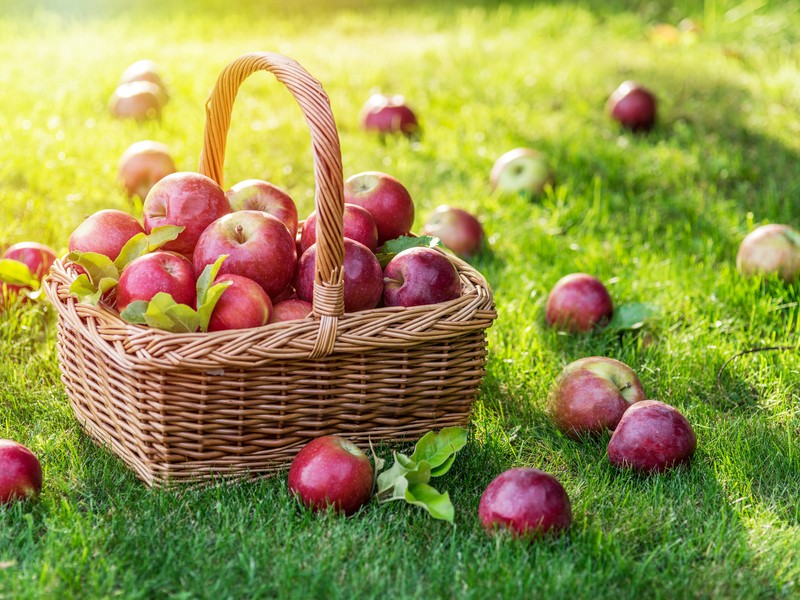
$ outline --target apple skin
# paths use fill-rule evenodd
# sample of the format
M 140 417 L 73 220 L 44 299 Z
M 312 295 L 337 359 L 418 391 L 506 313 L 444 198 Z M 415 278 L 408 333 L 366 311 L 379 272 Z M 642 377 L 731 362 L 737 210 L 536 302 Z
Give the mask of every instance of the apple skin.
M 133 143 L 121 155 L 118 165 L 118 178 L 125 190 L 129 198 L 136 196 L 144 200 L 154 184 L 165 176 L 176 172 L 176 167 L 167 146 L 161 143 L 150 140 L 144 140 Z
M 270 214 L 282 221 L 293 236 L 297 235 L 298 225 L 298 214 L 296 206 L 291 197 L 283 190 L 269 182 L 256 179 L 250 179 L 239 182 L 225 192 L 233 211 L 248 210 L 259 210 Z
M 205 266 L 212 264 L 223 254 L 229 255 L 222 263 L 219 274 L 231 273 L 252 279 L 260 285 L 271 299 L 276 298 L 291 284 L 295 271 L 297 260 L 295 240 L 287 228 L 279 219 L 268 213 L 256 210 L 243 210 L 224 215 L 209 225 L 200 237 L 194 251 L 193 261 L 198 277 Z
M 269 322 L 274 323 L 306 318 L 313 311 L 313 306 L 310 302 L 294 298 L 276 303 L 273 308 L 272 315 Z
M 6 249 L 2 254 L 2 258 L 15 260 L 26 265 L 32 274 L 41 281 L 49 272 L 50 268 L 57 257 L 55 251 L 48 246 L 37 242 L 27 241 L 14 244 Z M 0 308 L 4 305 L 6 300 L 10 301 L 19 297 L 23 286 L 14 285 L 0 281 Z
M 444 245 L 451 250 L 458 256 L 465 259 L 473 257 L 481 250 L 485 237 L 484 231 L 480 222 L 475 216 L 464 209 L 442 205 L 435 209 L 421 230 L 422 234 L 438 237 Z
M 26 499 L 38 495 L 41 490 L 43 481 L 43 474 L 39 460 L 28 448 L 17 442 L 5 439 L 0 439 L 0 505 L 9 504 L 13 501 Z
M 316 511 L 324 510 L 331 506 L 337 511 L 349 516 L 356 512 L 371 499 L 374 482 L 374 474 L 369 458 L 352 442 L 338 436 L 330 435 L 314 439 L 301 449 L 292 462 L 288 475 L 288 486 L 291 493 L 300 499 L 302 503 Z
M 451 261 L 444 253 L 429 247 L 415 247 L 404 250 L 393 257 L 384 269 L 384 285 L 383 300 L 385 306 L 404 306 L 408 307 L 439 303 L 455 299 L 461 296 L 461 285 L 459 273 Z
M 362 128 L 367 131 L 373 131 L 383 134 L 401 133 L 408 136 L 418 133 L 420 129 L 417 117 L 411 108 L 406 104 L 405 99 L 402 95 L 396 95 L 390 96 L 382 94 L 375 94 L 370 97 L 362 108 L 360 115 L 360 120 Z
M 344 188 L 345 203 L 356 204 L 370 212 L 374 219 L 378 230 L 378 246 L 383 245 L 387 241 L 409 233 L 414 221 L 414 203 L 408 191 L 399 180 L 385 173 L 371 171 L 357 174 L 350 177 L 345 181 Z
M 144 233 L 144 229 L 137 219 L 128 213 L 114 209 L 105 209 L 94 213 L 85 219 L 70 235 L 68 246 L 70 251 L 95 252 L 115 260 L 123 247 L 131 238 L 140 233 Z
M 531 196 L 540 195 L 548 185 L 554 185 L 554 176 L 551 166 L 543 153 L 530 148 L 515 148 L 503 154 L 497 158 L 490 172 L 490 183 L 493 190 L 509 193 L 531 195 Z
M 116 290 L 116 299 L 117 309 L 121 312 L 132 302 L 138 300 L 148 301 L 159 292 L 165 292 L 171 295 L 177 303 L 195 307 L 196 297 L 196 283 L 193 264 L 181 254 L 159 250 L 134 259 L 122 271 Z
M 143 203 L 144 226 L 145 232 L 149 234 L 155 226 L 173 225 L 185 227 L 184 231 L 174 240 L 165 244 L 161 249 L 180 253 L 191 258 L 197 242 L 204 230 L 212 223 L 224 215 L 231 213 L 231 206 L 221 187 L 209 177 L 194 172 L 177 172 L 166 176 L 154 184 Z
M 580 359 L 569 364 L 562 370 L 550 393 L 549 404 L 551 414 L 558 428 L 568 435 L 578 437 L 584 434 L 598 434 L 615 428 L 625 411 L 632 404 L 646 399 L 645 393 L 637 375 L 628 365 L 615 359 L 599 356 L 593 356 Z
M 646 400 L 634 404 L 624 413 L 615 430 L 608 445 L 607 454 L 611 464 L 619 468 L 628 468 L 638 472 L 649 473 L 662 472 L 689 461 L 696 450 L 697 442 L 696 434 L 688 420 L 674 407 L 656 400 Z
M 556 327 L 561 330 L 573 333 L 589 331 L 598 326 L 604 326 L 611 318 L 613 314 L 613 305 L 611 297 L 602 282 L 592 276 L 585 273 L 573 273 L 560 279 L 550 291 L 545 307 L 546 313 L 545 319 L 548 326 Z
M 741 243 L 736 258 L 736 265 L 739 272 L 746 276 L 761 274 L 775 273 L 788 283 L 800 277 L 800 232 L 787 225 L 781 224 L 768 224 L 759 227 L 748 234 Z
M 231 285 L 225 289 L 214 308 L 208 323 L 208 331 L 218 331 L 259 327 L 267 324 L 270 320 L 273 308 L 270 298 L 259 284 L 248 278 L 232 274 L 222 274 L 215 279 L 215 283 L 231 281 Z
M 551 532 L 558 533 L 569 528 L 572 516 L 570 500 L 564 488 L 554 476 L 535 468 L 512 468 L 498 475 L 487 487 L 481 497 L 479 505 L 479 516 L 484 529 L 490 534 L 508 530 L 514 537 L 532 539 Z
M 631 81 L 625 81 L 612 93 L 607 102 L 607 109 L 612 119 L 624 127 L 633 131 L 648 131 L 652 129 L 656 121 L 657 109 L 656 97 L 651 91 L 635 82 Z
M 345 203 L 343 215 L 343 236 L 361 243 L 368 247 L 372 252 L 376 251 L 378 240 L 378 230 L 374 219 L 368 211 L 360 206 Z M 300 239 L 300 247 L 302 253 L 316 242 L 317 211 L 313 211 L 306 219 L 303 226 Z
M 383 290 L 383 273 L 378 260 L 374 254 L 364 245 L 348 238 L 344 238 L 344 259 L 343 263 L 344 271 L 344 310 L 348 313 L 375 308 L 380 301 Z M 295 286 L 298 298 L 305 301 L 313 303 L 313 294 L 315 275 L 315 264 L 318 245 L 314 244 L 306 250 L 300 258 L 295 279 Z
M 163 104 L 163 89 L 154 83 L 147 81 L 135 81 L 119 85 L 112 95 L 109 102 L 109 109 L 116 118 L 131 118 L 139 121 L 143 121 L 160 117 Z
M 146 81 L 157 85 L 162 91 L 163 96 L 161 99 L 162 106 L 168 100 L 167 89 L 165 83 L 160 75 L 160 68 L 158 64 L 151 60 L 143 59 L 135 62 L 128 66 L 123 72 L 118 83 L 123 84 L 139 81 Z

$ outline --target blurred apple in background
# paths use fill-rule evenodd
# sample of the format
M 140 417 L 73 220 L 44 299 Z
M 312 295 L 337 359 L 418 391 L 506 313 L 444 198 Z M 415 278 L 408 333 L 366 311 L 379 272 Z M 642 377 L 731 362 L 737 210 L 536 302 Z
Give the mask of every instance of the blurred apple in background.
M 30 450 L 20 443 L 6 439 L 0 439 L 0 505 L 12 503 L 12 501 L 28 499 L 38 495 L 41 490 L 43 482 L 43 474 L 39 460 Z
M 781 224 L 768 224 L 759 227 L 747 235 L 741 243 L 736 258 L 737 269 L 744 275 L 749 276 L 757 274 L 777 273 L 783 280 L 790 282 L 800 276 L 800 232 L 787 225 Z
M 652 129 L 655 123 L 657 114 L 656 105 L 656 97 L 651 91 L 635 82 L 631 81 L 625 81 L 612 93 L 607 102 L 607 110 L 612 118 L 624 127 L 636 131 L 648 131 Z
M 438 237 L 444 246 L 448 248 L 461 258 L 469 258 L 474 256 L 480 251 L 485 237 L 483 227 L 476 217 L 464 209 L 443 205 L 436 208 L 422 227 L 421 234 Z
M 196 295 L 196 282 L 193 265 L 186 257 L 173 252 L 156 251 L 136 258 L 126 265 L 121 274 L 116 290 L 116 300 L 117 308 L 121 313 L 131 302 L 139 300 L 149 301 L 159 292 L 169 293 L 177 303 L 195 307 Z
M 128 83 L 122 84 L 116 88 L 109 101 L 109 109 L 116 118 L 130 118 L 140 121 L 159 118 L 163 107 L 162 88 L 148 81 L 135 81 Z
M 123 246 L 134 236 L 145 231 L 143 227 L 132 215 L 116 209 L 103 209 L 89 216 L 71 233 L 69 240 L 69 251 L 74 251 L 99 253 L 113 260 L 117 258 Z
M 360 121 L 363 129 L 384 134 L 401 133 L 408 136 L 418 133 L 420 129 L 417 117 L 410 107 L 406 104 L 403 96 L 399 95 L 390 96 L 382 94 L 375 94 L 370 97 L 362 108 L 360 116 Z
M 598 326 L 605 326 L 613 315 L 613 304 L 610 296 L 603 283 L 594 277 L 585 273 L 574 273 L 561 278 L 553 287 L 549 293 L 545 308 L 546 312 L 545 318 L 547 325 L 569 332 L 587 332 Z
M 414 221 L 414 206 L 413 201 L 408 191 L 399 180 L 385 173 L 373 171 L 356 174 L 345 180 L 344 189 L 345 202 L 363 207 L 373 216 L 378 230 L 378 247 L 388 241 L 409 233 Z
M 456 268 L 444 253 L 429 247 L 414 247 L 403 251 L 394 256 L 385 267 L 383 281 L 384 285 L 383 298 L 384 306 L 403 306 L 407 307 L 438 303 L 458 298 L 461 294 L 460 277 Z
M 215 305 L 208 323 L 208 331 L 216 331 L 236 329 L 244 329 L 263 326 L 269 322 L 273 308 L 270 298 L 259 284 L 248 278 L 228 273 L 217 276 L 215 283 L 227 281 L 233 282 L 224 291 Z
M 153 185 L 167 175 L 176 172 L 175 164 L 166 145 L 150 140 L 142 140 L 131 145 L 123 152 L 118 164 L 118 177 L 129 197 L 137 196 L 143 201 Z
M 554 174 L 545 155 L 536 150 L 528 148 L 516 148 L 505 153 L 496 160 L 490 172 L 490 182 L 493 190 L 510 193 L 534 196 L 542 193 L 548 185 L 554 185 Z
M 298 227 L 298 212 L 294 202 L 288 193 L 271 183 L 256 179 L 249 179 L 240 182 L 231 187 L 226 194 L 233 211 L 250 210 L 259 210 L 272 215 L 282 222 L 294 237 L 297 233 Z
M 276 303 L 273 307 L 272 315 L 270 319 L 270 323 L 281 322 L 306 318 L 312 311 L 313 307 L 311 303 L 306 301 L 294 298 L 296 299 L 289 299 Z
M 163 94 L 162 105 L 168 100 L 167 87 L 163 79 L 160 74 L 161 70 L 160 66 L 152 60 L 147 59 L 143 59 L 135 62 L 128 66 L 123 72 L 119 81 L 120 85 L 137 81 L 147 81 L 161 88 Z
M 377 249 L 378 231 L 374 218 L 367 210 L 357 205 L 345 203 L 343 215 L 343 236 L 361 243 L 373 251 Z M 306 219 L 303 226 L 300 241 L 301 252 L 303 252 L 316 243 L 317 212 L 313 211 Z

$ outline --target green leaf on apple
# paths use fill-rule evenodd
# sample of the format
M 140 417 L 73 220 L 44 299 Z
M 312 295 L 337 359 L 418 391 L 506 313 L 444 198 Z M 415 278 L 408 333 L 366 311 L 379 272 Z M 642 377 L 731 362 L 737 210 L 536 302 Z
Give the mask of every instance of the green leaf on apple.
M 167 225 L 153 228 L 149 235 L 142 232 L 135 235 L 122 247 L 119 254 L 114 261 L 115 266 L 121 272 L 128 263 L 145 254 L 155 251 L 168 242 L 174 240 L 186 228 L 182 226 Z
M 660 308 L 652 303 L 632 302 L 615 307 L 614 313 L 608 325 L 609 329 L 624 330 L 635 330 L 643 327 L 646 322 L 657 318 L 660 314 Z
M 434 236 L 423 235 L 425 236 L 401 236 L 392 240 L 386 241 L 382 247 L 376 253 L 376 255 L 382 268 L 383 268 L 399 253 L 410 248 L 419 247 L 444 247 L 439 238 Z
M 147 323 L 145 316 L 148 308 L 149 302 L 144 300 L 136 300 L 127 305 L 120 315 L 122 319 L 129 323 L 142 325 L 146 325 Z
M 96 306 L 103 294 L 117 285 L 118 281 L 112 277 L 102 277 L 97 284 L 93 283 L 87 274 L 80 274 L 72 283 L 69 290 L 72 295 L 76 296 L 79 301 Z
M 87 273 L 79 275 L 70 287 L 70 293 L 76 296 L 79 301 L 94 305 L 98 303 L 103 294 L 114 288 L 117 284 L 119 279 L 119 271 L 111 259 L 104 255 L 98 253 L 73 251 L 67 255 L 66 259 L 82 267 Z
M 144 315 L 147 325 L 175 333 L 191 333 L 198 330 L 200 323 L 199 317 L 196 311 L 188 305 L 177 303 L 170 294 L 163 292 L 158 292 L 150 301 Z
M 212 264 L 206 265 L 197 281 L 196 289 L 197 295 L 197 311 L 200 321 L 200 327 L 203 332 L 207 331 L 209 322 L 215 306 L 223 293 L 233 282 L 229 280 L 213 284 L 216 278 L 221 265 L 228 255 L 222 255 Z
M 39 286 L 39 280 L 30 270 L 28 266 L 24 263 L 13 259 L 0 259 L 0 280 L 6 284 L 37 289 Z

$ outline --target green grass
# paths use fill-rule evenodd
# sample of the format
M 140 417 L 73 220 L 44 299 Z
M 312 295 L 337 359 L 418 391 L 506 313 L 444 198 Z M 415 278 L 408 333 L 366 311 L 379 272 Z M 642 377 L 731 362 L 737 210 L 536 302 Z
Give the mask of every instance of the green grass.
M 168 143 L 181 170 L 195 170 L 202 142 L 203 104 L 221 67 L 245 51 L 276 50 L 295 57 L 325 85 L 340 129 L 345 175 L 377 168 L 404 180 L 416 201 L 418 227 L 441 202 L 459 205 L 481 214 L 492 250 L 474 261 L 493 285 L 499 317 L 489 334 L 489 370 L 472 421 L 470 442 L 439 486 L 454 498 L 456 529 L 406 505 L 370 505 L 352 519 L 310 514 L 291 501 L 283 475 L 262 482 L 179 492 L 148 490 L 111 454 L 96 447 L 80 432 L 58 378 L 53 308 L 36 304 L 0 313 L 0 436 L 25 443 L 42 459 L 46 482 L 39 502 L 0 509 L 0 598 L 241 598 L 248 597 L 575 598 L 796 597 L 800 592 L 800 516 L 800 354 L 797 350 L 743 355 L 716 377 L 724 361 L 748 347 L 798 344 L 800 287 L 775 280 L 742 280 L 733 265 L 738 242 L 756 225 L 770 221 L 800 225 L 800 13 L 797 2 L 590 2 L 356 2 L 219 2 L 117 2 L 3 2 L 0 32 L 0 245 L 34 239 L 64 250 L 70 232 L 88 212 L 129 206 L 115 182 L 116 160 L 129 143 L 148 137 Z M 641 477 L 615 471 L 605 460 L 605 439 L 578 443 L 560 435 L 545 415 L 545 398 L 555 375 L 570 360 L 599 353 L 621 359 L 638 371 L 648 395 L 676 405 L 694 424 L 700 442 L 692 467 L 667 475 Z M 236 103 L 226 165 L 227 184 L 249 177 L 268 179 L 290 190 L 303 215 L 312 210 L 313 179 L 307 130 L 289 94 L 267 76 L 248 79 Z M 526 464 L 558 475 L 573 501 L 574 522 L 568 536 L 527 544 L 484 536 L 477 519 L 477 503 L 486 484 L 503 469 Z M 543 328 L 543 306 L 549 289 L 564 273 L 589 271 L 606 282 L 616 303 L 651 302 L 663 313 L 646 331 L 565 336 Z M 113 120 L 104 109 L 121 69 L 143 56 L 160 62 L 173 95 L 160 122 L 141 125 Z M 538 147 L 551 156 L 559 179 L 556 191 L 535 202 L 491 194 L 486 177 L 496 155 L 521 144 Z M 384 144 L 358 130 L 357 111 L 370 92 L 404 92 L 421 117 L 424 135 L 418 145 L 395 139 Z M 640 79 L 660 96 L 661 121 L 653 133 L 638 137 L 616 130 L 602 110 L 607 95 L 624 78 Z M 647 37 L 650 25 L 689 16 L 704 23 L 696 42 L 662 46 Z

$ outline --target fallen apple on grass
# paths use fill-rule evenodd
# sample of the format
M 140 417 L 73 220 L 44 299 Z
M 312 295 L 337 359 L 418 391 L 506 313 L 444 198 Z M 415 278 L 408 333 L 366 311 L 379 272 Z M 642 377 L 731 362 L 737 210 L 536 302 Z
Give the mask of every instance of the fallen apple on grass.
M 294 237 L 297 233 L 298 227 L 298 212 L 294 202 L 287 192 L 271 183 L 257 179 L 249 179 L 237 183 L 225 192 L 233 211 L 250 210 L 257 210 L 265 212 L 275 217 L 283 223 Z
M 136 61 L 125 68 L 119 79 L 119 84 L 123 84 L 138 81 L 147 81 L 160 87 L 164 91 L 165 97 L 167 88 L 161 74 L 161 67 L 155 62 L 148 59 L 142 59 Z
M 490 172 L 490 181 L 492 189 L 502 192 L 532 196 L 540 195 L 548 185 L 554 185 L 554 174 L 545 154 L 530 148 L 516 148 L 501 155 L 495 162 Z
M 606 107 L 612 119 L 624 127 L 633 131 L 648 131 L 652 129 L 655 123 L 657 115 L 657 104 L 655 95 L 648 89 L 633 81 L 624 81 L 608 98 Z
M 370 212 L 361 206 L 345 203 L 343 214 L 343 237 L 358 241 L 374 252 L 377 248 L 378 238 L 378 231 L 375 221 Z M 317 212 L 313 211 L 305 220 L 300 239 L 300 245 L 303 252 L 316 243 L 317 235 Z
M 20 443 L 6 439 L 0 439 L 0 505 L 12 503 L 12 501 L 32 498 L 40 493 L 43 482 L 43 475 L 40 462 L 33 452 Z
M 95 252 L 115 260 L 126 243 L 137 234 L 144 233 L 144 228 L 135 217 L 123 211 L 112 209 L 104 209 L 90 215 L 71 233 L 68 244 L 69 252 Z
M 164 98 L 162 88 L 150 81 L 135 81 L 122 84 L 115 89 L 109 101 L 109 109 L 116 118 L 130 118 L 140 121 L 157 118 L 161 116 Z
M 457 207 L 443 205 L 436 208 L 421 229 L 421 234 L 438 237 L 444 246 L 448 248 L 461 258 L 469 258 L 477 255 L 483 244 L 485 236 L 483 228 L 480 222 L 472 213 Z
M 613 302 L 606 288 L 600 280 L 586 273 L 573 273 L 558 280 L 549 293 L 545 308 L 546 312 L 545 318 L 547 325 L 572 333 L 589 331 L 596 327 L 606 325 L 613 315 Z
M 407 136 L 411 136 L 419 132 L 420 127 L 414 111 L 407 105 L 403 96 L 395 95 L 374 94 L 370 97 L 362 108 L 360 118 L 362 128 L 367 131 L 373 131 L 383 134 L 401 133 Z
M 787 282 L 791 282 L 800 276 L 800 232 L 785 224 L 768 224 L 759 227 L 748 234 L 741 243 L 736 258 L 736 265 L 739 272 L 746 276 L 774 273 Z
M 0 262 L 0 309 L 7 303 L 20 298 L 23 291 L 31 292 L 38 287 L 42 279 L 48 274 L 53 263 L 56 259 L 56 252 L 48 246 L 38 242 L 26 241 L 16 243 L 6 249 L 3 253 Z
M 461 285 L 459 273 L 448 257 L 441 251 L 427 247 L 416 247 L 402 251 L 392 258 L 386 266 L 383 273 L 383 301 L 385 306 L 401 306 L 410 307 L 444 302 L 458 298 L 461 294 Z
M 175 164 L 166 145 L 152 140 L 143 140 L 134 143 L 127 148 L 121 156 L 118 165 L 118 179 L 122 184 L 129 198 L 137 197 L 144 201 L 152 186 L 166 176 L 176 172 Z
M 357 174 L 350 177 L 344 182 L 344 195 L 345 203 L 355 204 L 364 208 L 373 215 L 378 231 L 378 246 L 383 245 L 387 241 L 409 233 L 413 224 L 415 211 L 413 201 L 408 191 L 399 180 L 385 173 L 371 171 Z

